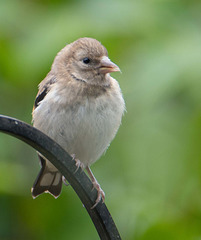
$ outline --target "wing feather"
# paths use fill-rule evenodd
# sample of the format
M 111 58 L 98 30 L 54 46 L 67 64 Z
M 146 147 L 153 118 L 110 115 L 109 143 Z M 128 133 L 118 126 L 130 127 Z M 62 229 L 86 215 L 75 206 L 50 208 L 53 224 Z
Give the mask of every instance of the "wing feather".
M 37 108 L 39 104 L 45 97 L 49 91 L 50 88 L 52 84 L 54 84 L 56 82 L 56 78 L 52 75 L 48 74 L 46 78 L 41 82 L 39 86 L 39 90 L 35 100 L 33 110 Z

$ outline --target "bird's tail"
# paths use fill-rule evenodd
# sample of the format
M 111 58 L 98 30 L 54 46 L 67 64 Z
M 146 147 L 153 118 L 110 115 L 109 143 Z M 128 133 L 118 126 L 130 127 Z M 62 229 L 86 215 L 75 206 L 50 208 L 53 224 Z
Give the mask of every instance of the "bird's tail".
M 60 195 L 62 186 L 62 177 L 61 173 L 57 170 L 56 172 L 54 169 L 54 171 L 47 166 L 46 161 L 40 154 L 39 156 L 42 167 L 39 173 L 31 190 L 32 194 L 32 197 L 35 198 L 39 195 L 45 192 L 48 193 L 49 193 L 55 197 L 56 198 Z

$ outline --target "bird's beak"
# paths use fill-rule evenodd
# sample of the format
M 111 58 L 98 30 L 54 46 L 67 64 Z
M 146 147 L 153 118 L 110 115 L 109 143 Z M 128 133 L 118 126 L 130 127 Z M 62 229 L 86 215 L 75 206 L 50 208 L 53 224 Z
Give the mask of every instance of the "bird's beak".
M 102 58 L 100 62 L 100 71 L 99 69 L 100 73 L 106 74 L 107 73 L 108 73 L 120 71 L 120 68 L 109 59 L 109 58 L 105 56 L 103 57 Z

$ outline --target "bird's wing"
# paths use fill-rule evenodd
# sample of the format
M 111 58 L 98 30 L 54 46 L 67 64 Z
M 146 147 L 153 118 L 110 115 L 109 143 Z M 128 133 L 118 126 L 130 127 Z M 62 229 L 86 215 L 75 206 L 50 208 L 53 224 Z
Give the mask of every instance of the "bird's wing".
M 56 78 L 52 75 L 48 74 L 46 78 L 39 84 L 39 90 L 34 103 L 33 110 L 36 109 L 39 104 L 45 97 L 49 91 L 51 85 L 55 83 L 56 82 Z

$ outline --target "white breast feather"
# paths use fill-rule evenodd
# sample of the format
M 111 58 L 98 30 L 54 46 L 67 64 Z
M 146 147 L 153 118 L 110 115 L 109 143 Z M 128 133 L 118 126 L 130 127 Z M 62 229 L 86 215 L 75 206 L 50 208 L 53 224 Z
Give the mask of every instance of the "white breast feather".
M 34 126 L 44 132 L 58 143 L 70 154 L 75 154 L 76 158 L 83 162 L 85 166 L 89 166 L 98 159 L 106 150 L 114 137 L 121 123 L 121 119 L 125 108 L 124 102 L 118 83 L 114 80 L 115 89 L 114 94 L 104 95 L 94 98 L 86 98 L 81 105 L 74 110 L 69 105 L 62 104 L 57 90 L 52 88 L 40 104 L 34 111 L 33 116 Z

